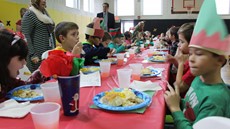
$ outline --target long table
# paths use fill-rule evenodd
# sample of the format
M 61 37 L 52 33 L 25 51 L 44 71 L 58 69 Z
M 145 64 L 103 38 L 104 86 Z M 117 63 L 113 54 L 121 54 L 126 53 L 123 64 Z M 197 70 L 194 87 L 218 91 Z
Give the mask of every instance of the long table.
M 109 90 L 113 87 L 118 87 L 117 82 L 117 74 L 116 70 L 122 68 L 127 68 L 129 63 L 141 63 L 146 56 L 147 56 L 147 52 L 143 52 L 141 55 L 133 57 L 134 58 L 129 58 L 125 65 L 121 66 L 113 65 L 111 67 L 110 77 L 106 78 L 102 80 L 102 86 L 98 87 L 94 87 L 80 88 L 80 102 L 79 113 L 77 116 L 71 117 L 64 116 L 62 111 L 61 113 L 59 129 L 64 129 L 141 129 L 139 128 L 148 129 L 163 129 L 164 127 L 165 107 L 165 103 L 163 95 L 166 88 L 166 82 L 159 80 L 159 77 L 147 78 L 142 78 L 141 81 L 145 81 L 150 80 L 153 82 L 157 82 L 163 89 L 156 92 L 152 99 L 152 103 L 146 110 L 143 114 L 118 112 L 109 111 L 98 109 L 93 109 L 88 107 L 93 104 L 92 100 L 95 94 L 105 91 Z M 0 118 L 0 129 L 32 129 L 34 128 L 31 116 L 29 113 L 27 116 L 21 119 Z M 151 66 L 157 68 L 163 68 L 165 69 L 162 74 L 163 78 L 167 80 L 169 79 L 169 63 L 143 63 L 143 67 Z

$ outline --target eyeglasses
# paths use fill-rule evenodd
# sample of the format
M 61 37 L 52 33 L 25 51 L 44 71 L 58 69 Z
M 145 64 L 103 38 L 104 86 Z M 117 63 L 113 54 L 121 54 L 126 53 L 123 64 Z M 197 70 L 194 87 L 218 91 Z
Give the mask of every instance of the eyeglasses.
M 11 43 L 11 46 L 15 44 L 20 38 L 17 34 L 16 36 L 15 34 L 14 39 Z

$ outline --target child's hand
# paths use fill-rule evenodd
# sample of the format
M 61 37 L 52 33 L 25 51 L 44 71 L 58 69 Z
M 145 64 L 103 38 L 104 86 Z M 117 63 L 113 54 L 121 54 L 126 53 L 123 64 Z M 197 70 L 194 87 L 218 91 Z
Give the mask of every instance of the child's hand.
M 81 42 L 78 42 L 74 47 L 72 51 L 73 56 L 74 55 L 81 54 L 83 46 Z
M 177 86 L 175 86 L 175 91 L 169 84 L 168 87 L 169 90 L 165 92 L 164 96 L 166 103 L 168 107 L 172 113 L 177 111 L 181 111 L 180 106 L 180 96 L 179 87 Z
M 166 60 L 166 62 L 173 63 L 177 60 L 171 55 L 170 54 L 166 54 L 165 58 Z
M 176 60 L 179 62 L 177 63 L 183 63 L 183 64 L 187 61 L 189 56 L 187 55 L 189 54 L 183 54 L 182 50 L 181 50 L 179 47 L 175 56 Z
M 35 64 L 36 64 L 41 60 L 37 57 L 35 57 L 30 60 Z
M 112 55 L 116 53 L 116 49 L 110 49 L 110 53 L 109 51 L 110 55 Z

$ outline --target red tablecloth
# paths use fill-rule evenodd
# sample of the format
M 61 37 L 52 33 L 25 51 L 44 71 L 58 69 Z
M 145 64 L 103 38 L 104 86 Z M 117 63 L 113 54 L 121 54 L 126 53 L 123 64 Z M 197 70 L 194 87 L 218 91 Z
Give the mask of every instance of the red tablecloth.
M 128 64 L 133 63 L 142 62 L 147 55 L 148 54 L 144 53 L 139 57 L 129 58 L 127 62 L 124 66 L 120 66 L 112 65 L 110 77 L 102 80 L 102 87 L 96 87 L 80 88 L 80 108 L 79 112 L 80 112 L 78 116 L 70 117 L 64 116 L 61 111 L 60 124 L 60 129 L 141 129 L 139 128 L 146 129 L 164 129 L 165 103 L 163 95 L 166 88 L 166 83 L 163 82 L 155 77 L 151 78 L 142 78 L 141 81 L 145 81 L 150 80 L 154 82 L 158 82 L 163 88 L 163 90 L 156 92 L 153 97 L 152 104 L 146 109 L 145 113 L 141 114 L 131 113 L 125 113 L 108 111 L 88 108 L 92 103 L 93 105 L 92 99 L 94 95 L 103 91 L 109 90 L 113 87 L 117 87 L 117 74 L 116 70 L 120 68 L 128 67 Z M 34 129 L 34 128 L 30 113 L 24 118 L 20 119 L 0 118 L 0 129 Z M 169 63 L 145 63 L 144 66 L 152 66 L 158 68 L 165 68 L 162 75 L 167 81 L 169 76 Z

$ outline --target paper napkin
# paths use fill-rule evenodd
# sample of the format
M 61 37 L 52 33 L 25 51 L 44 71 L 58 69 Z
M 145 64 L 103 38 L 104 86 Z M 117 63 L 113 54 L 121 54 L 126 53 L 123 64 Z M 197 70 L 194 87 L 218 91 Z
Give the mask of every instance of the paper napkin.
M 11 99 L 9 100 L 8 100 L 0 104 L 0 117 L 4 117 L 17 118 L 21 118 L 25 116 L 29 113 L 31 108 L 37 104 L 32 104 L 29 102 L 18 103 L 16 100 Z
M 161 85 L 160 87 L 158 83 L 153 83 L 150 81 L 142 82 L 144 81 L 138 81 L 134 80 L 130 85 L 130 88 L 132 88 L 138 91 L 157 91 L 162 89 Z
M 88 74 L 82 74 L 84 73 L 80 72 L 80 87 L 84 87 L 95 86 L 101 86 L 101 81 L 100 72 L 98 71 L 96 72 L 95 72 Z

